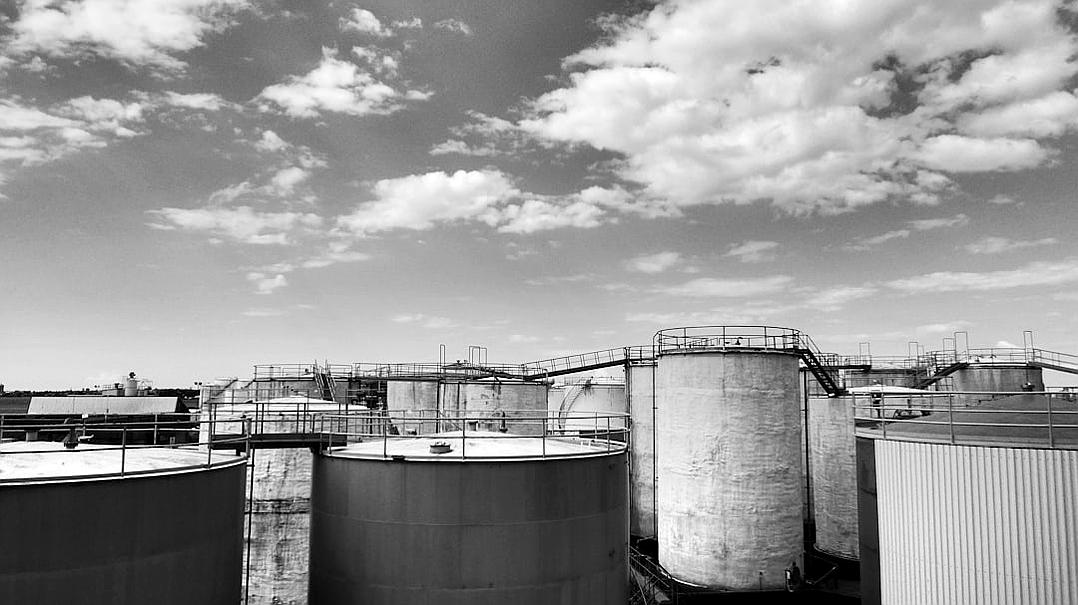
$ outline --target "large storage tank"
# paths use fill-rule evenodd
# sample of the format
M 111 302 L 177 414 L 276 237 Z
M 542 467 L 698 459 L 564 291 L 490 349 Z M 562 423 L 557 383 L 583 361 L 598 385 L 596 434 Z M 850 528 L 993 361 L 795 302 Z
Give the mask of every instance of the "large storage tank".
M 542 424 L 529 420 L 546 415 L 549 385 L 544 382 L 493 379 L 475 380 L 448 379 L 444 381 L 428 380 L 395 380 L 387 383 L 388 410 L 392 413 L 415 411 L 429 416 L 429 411 L 436 410 L 450 414 L 465 413 L 480 418 L 505 418 L 508 431 L 520 433 L 526 431 L 538 434 L 542 432 Z M 513 418 L 523 419 L 514 423 Z
M 548 395 L 548 408 L 555 428 L 559 430 L 577 430 L 594 428 L 590 416 L 595 415 L 623 414 L 627 412 L 626 388 L 625 383 L 609 379 L 588 379 L 576 383 L 554 386 L 550 388 Z
M 815 548 L 821 552 L 846 559 L 858 559 L 856 466 L 853 399 L 849 397 L 813 397 L 809 398 L 808 430 L 813 507 L 816 533 Z
M 628 599 L 627 538 L 627 459 L 624 445 L 470 431 L 464 440 L 459 434 L 371 441 L 329 451 L 315 457 L 312 508 L 310 604 L 315 605 L 445 603 L 455 604 L 586 605 L 623 605 Z M 441 442 L 453 449 L 445 453 L 431 453 Z
M 53 442 L 0 443 L 0 603 L 10 604 L 161 605 L 234 605 L 241 601 L 242 532 L 245 483 L 245 458 L 235 455 L 188 448 L 122 449 L 83 444 L 72 450 Z
M 633 535 L 644 537 L 656 537 L 655 510 L 655 498 L 656 488 L 654 458 L 655 372 L 655 362 L 641 362 L 628 365 L 626 372 L 626 383 L 631 419 L 630 453 L 631 491 L 631 505 L 630 530 Z
M 798 354 L 793 353 L 797 331 L 767 328 L 771 335 L 757 339 L 748 330 L 739 338 L 714 338 L 696 333 L 690 338 L 663 339 L 663 334 L 679 333 L 683 330 L 661 332 L 656 380 L 656 459 L 659 562 L 679 580 L 733 591 L 785 589 L 785 571 L 794 561 L 801 565 L 803 543 Z
M 249 505 L 251 514 L 244 569 L 249 603 L 253 605 L 304 605 L 307 601 L 307 570 L 310 524 L 310 494 L 312 455 L 309 449 L 303 446 L 287 448 L 266 448 L 253 452 L 251 462 L 253 478 Z M 311 423 L 316 413 L 342 413 L 346 408 L 334 402 L 300 397 L 286 397 L 263 402 L 240 404 L 221 404 L 203 408 L 203 420 L 215 419 L 217 434 L 239 430 L 239 422 L 232 424 L 227 420 L 245 417 L 251 419 L 252 434 L 302 434 L 312 430 Z
M 971 362 L 966 366 L 955 371 L 952 375 L 952 390 L 959 392 L 967 391 L 1004 392 L 1019 392 L 1025 390 L 1044 391 L 1042 368 L 1024 364 L 980 362 Z
M 885 423 L 858 421 L 857 442 L 862 600 L 866 605 L 921 603 L 951 604 L 982 603 L 1078 603 L 1078 506 L 1078 409 L 1063 396 L 1018 395 L 953 413 L 933 412 L 928 418 L 943 424 L 917 424 L 915 419 Z

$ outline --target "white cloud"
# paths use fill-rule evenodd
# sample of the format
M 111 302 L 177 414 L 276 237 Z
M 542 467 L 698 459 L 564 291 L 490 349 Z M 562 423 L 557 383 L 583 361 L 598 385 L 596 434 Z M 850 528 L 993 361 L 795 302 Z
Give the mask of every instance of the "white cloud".
M 241 312 L 242 315 L 248 317 L 260 318 L 269 317 L 279 317 L 287 314 L 287 312 L 281 309 L 263 308 L 251 308 Z
M 874 296 L 879 292 L 878 288 L 870 284 L 859 286 L 840 285 L 810 292 L 803 298 L 803 304 L 807 307 L 827 312 L 836 311 L 844 307 L 850 302 Z
M 626 268 L 631 271 L 650 274 L 656 274 L 671 269 L 683 261 L 679 253 L 671 251 L 664 251 L 648 255 L 642 255 L 626 261 Z
M 193 109 L 199 109 L 207 111 L 217 111 L 230 104 L 218 95 L 210 93 L 203 93 L 183 94 L 169 91 L 164 93 L 164 97 L 168 105 L 178 107 Z
M 974 254 L 997 254 L 1021 249 L 1058 244 L 1057 238 L 1044 238 L 1036 240 L 1014 240 L 1003 237 L 988 236 L 977 241 L 963 246 L 967 251 Z
M 466 23 L 457 19 L 450 18 L 436 22 L 433 27 L 460 34 L 467 36 L 471 36 L 473 32 L 472 28 Z
M 1033 139 L 986 138 L 974 138 L 957 135 L 944 134 L 925 140 L 914 156 L 928 167 L 949 172 L 969 172 L 1010 171 L 1031 168 L 1043 163 L 1051 156 L 1050 152 Z
M 843 246 L 844 249 L 852 251 L 863 251 L 891 240 L 908 238 L 915 231 L 926 231 L 945 228 L 952 228 L 965 226 L 969 224 L 969 217 L 964 214 L 958 214 L 952 217 L 912 220 L 907 222 L 908 228 L 892 230 L 879 235 L 857 238 L 852 242 Z
M 779 242 L 769 241 L 749 240 L 738 244 L 732 245 L 725 255 L 736 258 L 742 262 L 751 263 L 762 262 L 774 259 L 774 252 L 779 246 Z
M 421 29 L 423 25 L 422 19 L 418 17 L 412 17 L 405 20 L 398 20 L 393 22 L 392 26 L 397 29 Z
M 457 327 L 459 324 L 449 318 L 438 316 L 432 316 L 420 313 L 414 314 L 403 314 L 392 317 L 390 320 L 396 323 L 417 324 L 426 329 L 447 329 Z
M 273 130 L 266 130 L 261 133 L 260 139 L 254 143 L 255 147 L 261 151 L 270 152 L 282 151 L 290 147 L 290 144 L 283 140 Z
M 1058 4 L 1049 0 L 954 2 L 896 0 L 832 5 L 765 0 L 734 5 L 701 0 L 667 0 L 640 16 L 607 22 L 608 37 L 566 60 L 567 83 L 535 100 L 531 115 L 519 124 L 536 135 L 559 141 L 586 143 L 621 155 L 620 176 L 643 185 L 645 195 L 681 206 L 710 203 L 745 203 L 765 198 L 789 212 L 840 212 L 891 199 L 933 204 L 957 187 L 946 174 L 1026 169 L 1049 161 L 1054 154 L 1039 137 L 1060 135 L 1075 128 L 1072 96 L 1062 89 L 1078 71 L 1078 38 L 1060 21 Z M 988 128 L 994 117 L 1024 113 L 1011 127 Z
M 338 217 L 337 226 L 345 232 L 360 236 L 398 229 L 425 230 L 440 224 L 478 221 L 505 233 L 526 234 L 563 227 L 590 228 L 606 222 L 603 205 L 620 199 L 620 193 L 595 186 L 568 196 L 544 196 L 520 191 L 507 174 L 489 169 L 470 171 L 459 170 L 451 174 L 439 171 L 377 181 L 371 188 L 376 199 L 361 204 L 351 213 Z
M 384 37 L 392 35 L 391 31 L 383 26 L 379 19 L 370 11 L 358 7 L 353 8 L 349 17 L 340 19 L 340 28 L 344 31 L 353 31 L 380 37 Z
M 1068 284 L 1078 281 L 1078 259 L 1069 259 L 1062 261 L 1036 261 L 1017 269 L 1001 270 L 982 272 L 963 272 L 947 271 L 935 272 L 909 278 L 888 281 L 885 285 L 893 289 L 912 294 L 942 292 L 980 291 L 991 291 L 1017 288 L 1048 287 Z
M 309 178 L 310 174 L 308 170 L 296 166 L 292 166 L 277 171 L 270 180 L 271 186 L 281 195 L 286 195 L 292 193 L 297 186 Z
M 318 66 L 303 76 L 292 76 L 284 83 L 272 85 L 264 89 L 257 98 L 263 100 L 262 109 L 268 111 L 275 107 L 294 118 L 315 118 L 324 112 L 341 113 L 350 115 L 389 114 L 399 110 L 406 101 L 426 100 L 431 93 L 413 89 L 398 89 L 362 70 L 355 64 L 336 57 L 336 52 L 328 48 L 323 50 L 323 57 Z
M 283 274 L 269 275 L 259 272 L 250 272 L 246 274 L 246 279 L 256 285 L 256 293 L 266 295 L 271 294 L 275 291 L 288 285 L 288 281 Z
M 920 335 L 951 334 L 958 331 L 962 331 L 967 329 L 973 324 L 965 320 L 955 320 L 957 321 L 933 323 L 916 326 L 915 331 Z
M 773 294 L 783 291 L 792 281 L 791 277 L 783 275 L 765 277 L 735 279 L 719 278 L 699 278 L 675 285 L 656 288 L 656 292 L 675 296 L 692 297 L 743 298 Z
M 247 244 L 290 244 L 294 234 L 318 228 L 322 223 L 322 217 L 311 213 L 285 212 L 258 212 L 247 205 L 233 208 L 212 207 L 189 209 L 168 207 L 148 212 L 158 219 L 158 223 L 151 223 L 152 227 L 169 230 L 178 229 L 196 232 L 201 232 Z
M 45 0 L 28 0 L 19 7 L 16 19 L 10 23 L 11 37 L 7 44 L 9 51 L 21 55 L 37 53 L 60 58 L 78 58 L 94 56 L 117 60 L 130 67 L 144 67 L 171 72 L 182 69 L 186 64 L 175 56 L 201 46 L 207 35 L 225 30 L 231 23 L 231 15 L 248 5 L 246 0 L 162 0 L 150 2 L 133 2 L 126 0 L 70 0 L 62 3 Z
M 400 228 L 419 230 L 428 229 L 436 223 L 460 221 L 487 216 L 492 223 L 495 219 L 494 207 L 512 197 L 518 195 L 519 191 L 506 175 L 496 171 L 485 170 L 481 171 L 434 172 L 378 181 L 372 187 L 376 200 L 361 204 L 353 213 L 338 218 L 338 225 L 350 232 L 361 235 Z

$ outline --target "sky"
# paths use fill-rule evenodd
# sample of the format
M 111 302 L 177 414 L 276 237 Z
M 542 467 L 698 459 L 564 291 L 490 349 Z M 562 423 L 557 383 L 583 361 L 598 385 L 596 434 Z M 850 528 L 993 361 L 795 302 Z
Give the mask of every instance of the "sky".
M 649 342 L 657 329 L 696 325 L 773 325 L 801 329 L 826 351 L 900 356 L 912 340 L 933 351 L 957 331 L 968 333 L 971 346 L 1020 345 L 1026 329 L 1044 349 L 1078 353 L 1078 204 L 1078 2 L 1036 0 L 872 0 L 843 2 L 683 0 L 377 0 L 358 2 L 250 0 L 15 0 L 0 7 L 0 379 L 9 388 L 67 388 L 114 382 L 131 370 L 163 387 L 249 374 L 254 363 L 435 361 L 442 343 L 451 359 L 465 357 L 467 345 L 486 345 L 490 362 L 511 363 Z

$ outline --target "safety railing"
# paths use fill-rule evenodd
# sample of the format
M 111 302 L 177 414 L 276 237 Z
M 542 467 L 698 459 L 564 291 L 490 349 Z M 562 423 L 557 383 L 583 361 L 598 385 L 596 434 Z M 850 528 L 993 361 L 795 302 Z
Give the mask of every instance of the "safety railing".
M 801 347 L 805 337 L 799 330 L 789 328 L 769 326 L 750 326 L 733 325 L 729 326 L 695 326 L 666 329 L 655 332 L 654 343 L 658 354 L 669 353 L 687 349 L 712 348 L 752 348 L 778 350 L 793 350 Z
M 856 436 L 880 439 L 937 442 L 955 444 L 1078 449 L 1078 393 L 1072 391 L 991 393 L 977 392 L 883 393 L 852 394 Z
M 493 377 L 512 378 L 520 378 L 523 373 L 522 365 L 506 364 L 475 364 L 463 361 L 443 364 L 437 363 L 356 363 L 351 366 L 351 374 L 353 378 L 406 380 L 473 379 Z
M 343 414 L 371 412 L 370 408 L 364 404 L 347 402 L 328 402 L 319 398 L 316 393 L 289 397 L 285 400 L 250 400 L 238 403 L 219 403 L 206 406 L 201 410 L 213 431 L 210 436 L 217 434 L 232 435 L 248 427 L 252 435 L 289 433 L 294 434 L 306 434 L 315 431 L 320 415 L 330 413 Z
M 324 438 L 325 447 L 331 451 L 354 444 L 376 442 L 381 444 L 364 451 L 365 455 L 391 459 L 407 451 L 407 458 L 435 459 L 553 458 L 625 452 L 628 446 L 629 422 L 627 413 L 572 413 L 572 426 L 558 427 L 559 414 L 529 410 L 497 410 L 481 412 L 455 413 L 436 410 L 410 410 L 396 412 L 375 411 L 359 413 L 318 415 L 316 431 Z M 446 447 L 445 451 L 416 454 L 407 448 L 409 443 L 421 439 Z M 493 452 L 484 445 L 492 443 L 502 443 Z M 566 443 L 586 447 L 580 448 L 566 448 Z
M 227 438 L 211 441 L 202 437 L 213 433 L 213 421 L 174 420 L 127 422 L 108 421 L 28 422 L 26 416 L 17 417 L 0 416 L 0 484 L 45 482 L 124 477 L 229 466 L 246 460 L 250 436 L 249 424 L 240 425 L 240 430 Z M 79 473 L 67 472 L 80 466 L 88 471 Z M 223 453 L 214 449 L 236 450 L 234 454 Z

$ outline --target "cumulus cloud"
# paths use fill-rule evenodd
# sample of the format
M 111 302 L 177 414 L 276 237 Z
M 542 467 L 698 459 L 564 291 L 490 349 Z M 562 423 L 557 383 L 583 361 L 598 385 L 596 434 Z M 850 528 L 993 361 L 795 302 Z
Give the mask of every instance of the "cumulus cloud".
M 398 229 L 425 230 L 438 225 L 473 221 L 482 223 L 506 233 L 524 234 L 564 227 L 591 228 L 607 222 L 605 206 L 622 200 L 619 192 L 593 186 L 575 194 L 563 196 L 546 196 L 521 191 L 508 175 L 494 169 L 448 172 L 437 171 L 377 181 L 372 185 L 373 200 L 360 204 L 350 213 L 337 218 L 337 227 L 344 232 L 360 236 Z
M 163 230 L 181 230 L 204 233 L 242 243 L 264 245 L 282 245 L 291 243 L 294 234 L 322 226 L 322 217 L 312 213 L 284 212 L 259 212 L 248 206 L 240 206 L 233 208 L 216 208 L 210 207 L 189 209 L 168 207 L 148 212 L 158 220 L 149 226 Z
M 340 28 L 344 31 L 353 31 L 380 37 L 384 37 L 392 35 L 391 31 L 383 26 L 379 19 L 370 11 L 358 7 L 353 9 L 348 17 L 340 19 Z
M 288 285 L 288 281 L 283 274 L 269 275 L 259 272 L 250 272 L 246 274 L 246 279 L 251 282 L 256 286 L 256 292 L 259 294 L 270 294 L 279 289 Z
M 671 251 L 665 251 L 652 254 L 639 256 L 626 261 L 626 268 L 631 271 L 649 274 L 656 274 L 673 268 L 682 262 L 682 258 L 679 253 Z
M 535 99 L 520 126 L 547 139 L 587 144 L 621 155 L 620 176 L 643 185 L 647 195 L 681 206 L 711 203 L 744 203 L 765 199 L 790 212 L 840 212 L 892 199 L 932 205 L 954 190 L 953 173 L 1023 170 L 1046 163 L 1055 157 L 1050 138 L 1074 131 L 1076 106 L 1072 92 L 1064 88 L 1078 72 L 1078 41 L 1059 15 L 1070 10 L 1048 0 L 982 0 L 971 4 L 899 0 L 833 5 L 766 0 L 735 5 L 698 0 L 666 0 L 639 16 L 608 20 L 605 40 L 568 58 L 565 85 Z
M 988 236 L 964 246 L 964 249 L 973 254 L 996 254 L 1023 249 L 1058 244 L 1057 238 L 1043 238 L 1035 240 L 1014 240 L 1009 238 L 992 236 Z
M 430 92 L 393 86 L 360 69 L 356 64 L 336 57 L 336 51 L 323 48 L 323 56 L 318 66 L 303 76 L 292 76 L 286 82 L 269 86 L 262 91 L 258 98 L 264 111 L 279 110 L 294 118 L 315 118 L 326 112 L 352 115 L 387 114 L 400 110 L 407 101 L 420 101 L 429 98 Z
M 206 35 L 223 31 L 232 24 L 232 15 L 248 5 L 247 0 L 163 0 L 152 2 L 132 2 L 125 0 L 69 0 L 62 2 L 43 0 L 28 0 L 20 5 L 16 18 L 10 24 L 11 36 L 7 44 L 8 52 L 21 56 L 33 53 L 59 58 L 101 57 L 118 61 L 132 68 L 145 67 L 156 71 L 173 72 L 181 70 L 186 64 L 176 56 L 201 46 Z
M 742 262 L 751 263 L 762 262 L 774 259 L 774 252 L 779 246 L 779 242 L 769 241 L 750 240 L 741 243 L 732 245 L 725 255 L 736 258 Z
M 435 28 L 468 36 L 473 35 L 473 29 L 466 23 L 457 19 L 450 18 L 436 22 L 434 25 Z

